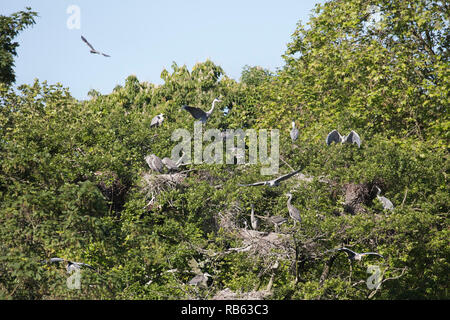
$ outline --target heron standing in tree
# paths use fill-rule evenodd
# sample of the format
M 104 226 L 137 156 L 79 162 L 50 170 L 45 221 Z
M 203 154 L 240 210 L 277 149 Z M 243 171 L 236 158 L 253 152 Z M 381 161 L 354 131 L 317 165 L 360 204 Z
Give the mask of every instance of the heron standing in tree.
M 298 129 L 296 128 L 295 121 L 292 121 L 292 128 L 290 132 L 290 136 L 293 143 L 294 142 L 298 139 L 299 133 Z
M 286 222 L 287 222 L 287 218 L 279 216 L 272 216 L 266 217 L 268 216 L 262 216 L 256 215 L 254 216 L 264 220 L 265 220 L 273 224 L 275 228 L 275 232 L 279 232 L 279 229 L 282 224 Z
M 288 196 L 287 205 L 289 213 L 289 215 L 294 221 L 294 226 L 296 226 L 297 220 L 300 224 L 301 222 L 301 220 L 300 211 L 295 207 L 291 204 L 292 197 L 293 197 L 291 193 L 288 193 L 287 196 Z
M 254 206 L 255 205 L 251 204 L 251 215 L 250 217 L 251 225 L 253 229 L 253 230 L 257 230 L 259 225 L 259 221 L 255 216 L 254 210 Z
M 392 202 L 387 198 L 383 196 L 380 196 L 381 190 L 378 186 L 375 186 L 375 187 L 377 190 L 377 195 L 376 195 L 378 199 L 382 204 L 384 209 L 393 210 L 394 210 L 394 206 Z
M 211 109 L 210 110 L 206 112 L 201 109 L 196 107 L 192 107 L 187 105 L 183 105 L 182 108 L 183 109 L 187 111 L 197 120 L 199 120 L 204 123 L 208 120 L 214 110 L 216 102 L 222 102 L 222 100 L 217 99 L 217 98 L 213 100 Z
M 189 281 L 189 285 L 207 287 L 207 282 L 209 277 L 212 277 L 209 273 L 205 272 L 206 273 L 196 275 L 194 278 Z
M 152 154 L 145 157 L 145 160 L 149 167 L 154 171 L 162 174 L 163 164 L 160 158 L 154 154 Z
M 164 119 L 164 114 L 160 113 L 162 114 L 157 115 L 153 118 L 151 122 L 150 127 L 159 126 L 163 123 Z

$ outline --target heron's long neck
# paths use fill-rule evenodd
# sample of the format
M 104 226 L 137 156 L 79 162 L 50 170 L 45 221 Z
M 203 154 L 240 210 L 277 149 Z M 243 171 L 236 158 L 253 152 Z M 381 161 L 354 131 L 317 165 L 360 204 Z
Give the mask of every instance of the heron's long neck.
M 291 203 L 292 195 L 289 195 L 289 197 L 287 203 L 290 207 L 291 205 Z
M 296 122 L 292 121 L 292 128 L 295 129 L 295 123 Z
M 215 103 L 218 101 L 214 100 L 212 103 L 212 107 L 211 108 L 207 113 L 209 115 L 212 113 L 215 107 Z

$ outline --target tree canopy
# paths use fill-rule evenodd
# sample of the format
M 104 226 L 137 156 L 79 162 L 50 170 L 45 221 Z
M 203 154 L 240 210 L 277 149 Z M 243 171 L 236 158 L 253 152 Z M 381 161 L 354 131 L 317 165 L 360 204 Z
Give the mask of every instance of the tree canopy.
M 449 243 L 448 129 L 449 121 L 448 4 L 440 1 L 361 0 L 333 1 L 317 5 L 307 26 L 299 23 L 283 55 L 285 66 L 276 72 L 253 66 L 244 67 L 240 81 L 229 78 L 221 67 L 209 60 L 197 64 L 191 69 L 176 64 L 161 73 L 162 85 L 145 82 L 132 75 L 107 95 L 91 89 L 88 101 L 73 99 L 68 88 L 39 81 L 19 86 L 17 91 L 7 85 L 13 81 L 12 60 L 3 60 L 3 54 L 14 55 L 17 44 L 7 47 L 16 33 L 34 22 L 32 10 L 0 18 L 2 61 L 8 61 L 0 86 L 0 299 L 209 299 L 222 296 L 275 299 L 448 299 Z M 280 129 L 280 175 L 301 168 L 301 172 L 275 187 L 238 187 L 242 184 L 275 178 L 260 175 L 261 165 L 189 164 L 174 173 L 152 173 L 144 158 L 150 154 L 168 158 L 177 142 L 170 140 L 175 129 L 193 130 L 194 119 L 180 107 L 185 104 L 208 110 L 214 98 L 223 99 L 206 124 L 204 129 Z M 55 256 L 89 264 L 99 271 L 81 270 L 81 290 L 68 289 L 66 269 L 41 262 Z M 348 144 L 325 144 L 325 137 L 335 128 L 343 135 L 355 130 L 362 138 L 361 148 Z M 344 246 L 356 252 L 377 252 L 385 258 L 366 256 L 360 261 L 350 261 L 345 253 L 333 250 Z M 286 193 L 292 193 L 292 204 L 300 211 L 301 223 L 294 224 L 288 213 Z M 382 271 L 381 286 L 373 288 L 367 285 L 371 265 Z M 188 285 L 193 276 L 207 272 L 211 276 L 204 287 Z M 375 187 L 394 204 L 394 210 L 384 210 Z M 260 222 L 259 230 L 251 230 L 250 215 L 252 207 Z M 300 131 L 298 140 L 292 142 L 289 136 L 292 120 Z M 165 118 L 161 126 L 149 127 L 154 116 L 163 113 Z M 288 220 L 275 229 L 270 217 L 282 216 Z

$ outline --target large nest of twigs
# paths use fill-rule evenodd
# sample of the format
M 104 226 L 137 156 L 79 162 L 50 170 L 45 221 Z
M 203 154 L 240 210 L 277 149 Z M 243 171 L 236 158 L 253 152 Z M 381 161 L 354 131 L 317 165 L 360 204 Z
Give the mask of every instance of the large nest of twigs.
M 268 298 L 271 294 L 270 292 L 265 290 L 245 292 L 234 292 L 228 288 L 225 289 L 220 291 L 216 293 L 212 300 L 262 300 Z
M 103 195 L 111 204 L 113 211 L 121 211 L 125 202 L 125 197 L 127 190 L 127 188 L 118 177 L 116 173 L 111 171 L 98 171 L 94 173 L 97 184 L 96 184 L 99 189 Z
M 152 210 L 153 206 L 157 199 L 158 195 L 164 192 L 175 188 L 183 182 L 187 176 L 186 173 L 180 172 L 179 173 L 165 174 L 158 174 L 144 173 L 142 176 L 142 192 L 147 196 L 145 197 L 149 200 L 147 204 L 147 210 Z
M 292 237 L 287 234 L 272 232 L 263 232 L 245 229 L 239 229 L 237 234 L 238 238 L 242 240 L 242 245 L 239 251 L 244 252 L 248 252 L 251 254 L 261 256 L 276 256 L 279 258 L 290 259 L 294 253 L 295 255 L 295 250 Z
M 238 216 L 241 214 L 242 210 L 239 202 L 238 201 L 234 201 L 223 211 L 218 213 L 217 217 L 216 218 L 216 225 L 220 228 L 226 231 L 230 232 L 239 228 L 241 223 L 238 220 Z

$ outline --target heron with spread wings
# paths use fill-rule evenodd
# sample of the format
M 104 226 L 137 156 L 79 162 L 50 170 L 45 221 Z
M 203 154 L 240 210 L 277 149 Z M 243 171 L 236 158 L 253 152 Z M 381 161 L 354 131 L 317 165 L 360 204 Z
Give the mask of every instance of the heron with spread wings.
M 201 109 L 196 107 L 192 107 L 187 105 L 183 105 L 182 108 L 183 109 L 187 111 L 197 120 L 199 120 L 204 123 L 208 120 L 212 113 L 214 109 L 217 102 L 222 102 L 222 100 L 218 100 L 217 98 L 213 100 L 211 109 L 210 110 L 206 112 Z
M 54 257 L 55 258 L 51 258 L 48 260 L 44 260 L 40 263 L 44 264 L 66 262 L 66 267 L 67 273 L 70 273 L 74 271 L 79 270 L 83 267 L 86 267 L 95 271 L 97 270 L 93 267 L 85 263 L 79 262 L 75 262 L 67 260 L 62 258 Z
M 352 130 L 347 136 L 343 136 L 336 130 L 332 130 L 327 136 L 326 140 L 326 144 L 329 145 L 334 142 L 335 143 L 344 143 L 357 144 L 359 148 L 361 144 L 361 139 L 359 135 L 354 131 Z
M 106 57 L 110 57 L 110 55 L 108 55 L 99 51 L 98 51 L 95 49 L 94 48 L 87 40 L 87 39 L 82 36 L 81 35 L 81 39 L 89 46 L 91 50 L 90 49 L 90 53 L 95 54 L 99 54 L 100 56 L 100 54 Z
M 275 179 L 264 181 L 257 182 L 250 184 L 239 184 L 239 186 L 247 187 L 252 186 L 260 186 L 260 185 L 273 187 L 274 186 L 278 186 L 282 181 L 286 180 L 291 177 L 295 175 L 300 172 L 301 169 L 299 169 L 292 172 L 279 177 Z
M 384 259 L 384 256 L 378 253 L 374 252 L 370 252 L 358 253 L 349 249 L 345 247 L 341 247 L 343 248 L 334 249 L 330 251 L 341 251 L 346 253 L 349 260 L 352 261 L 361 261 L 362 257 L 365 256 L 370 255 L 374 255 L 380 257 Z

